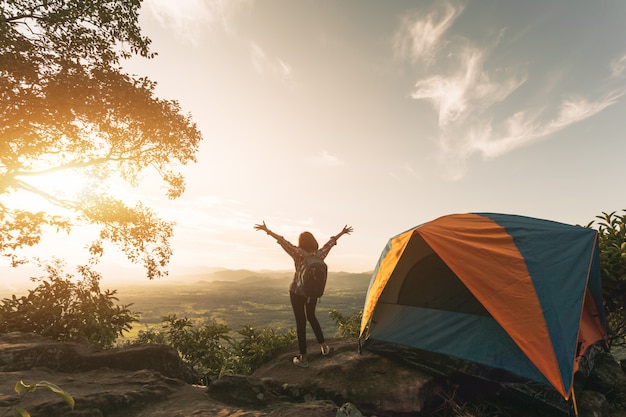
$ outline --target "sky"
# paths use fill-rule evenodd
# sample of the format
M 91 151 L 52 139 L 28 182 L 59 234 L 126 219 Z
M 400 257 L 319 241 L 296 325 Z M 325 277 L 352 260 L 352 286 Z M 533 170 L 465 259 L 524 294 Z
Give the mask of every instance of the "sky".
M 139 22 L 158 56 L 152 60 L 134 58 L 123 65 L 128 72 L 156 80 L 158 97 L 178 101 L 204 134 L 197 163 L 183 168 L 188 190 L 181 198 L 170 202 L 163 193 L 148 186 L 136 190 L 137 197 L 176 224 L 171 265 L 172 272 L 193 266 L 261 270 L 293 269 L 293 262 L 272 239 L 252 227 L 263 221 L 274 231 L 296 244 L 299 233 L 308 229 L 322 244 L 348 224 L 355 232 L 342 237 L 327 259 L 331 271 L 371 272 L 390 236 L 446 214 L 472 212 L 499 212 L 585 225 L 603 213 L 626 209 L 621 176 L 626 152 L 626 3 L 622 0 L 581 1 L 567 0 L 395 1 L 192 0 L 144 0 Z M 74 247 L 80 238 L 66 244 L 72 254 L 85 253 Z M 113 257 L 102 264 L 124 265 L 123 260 Z

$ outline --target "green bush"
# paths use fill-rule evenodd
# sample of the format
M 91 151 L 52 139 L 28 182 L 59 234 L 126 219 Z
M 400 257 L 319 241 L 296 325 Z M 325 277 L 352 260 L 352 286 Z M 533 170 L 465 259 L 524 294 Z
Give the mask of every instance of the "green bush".
M 350 316 L 345 316 L 336 310 L 332 310 L 328 313 L 336 324 L 341 337 L 344 338 L 358 338 L 360 330 L 362 315 L 362 311 L 355 313 Z
M 611 312 L 615 311 L 624 306 L 626 302 L 626 214 L 622 215 L 618 215 L 614 212 L 610 213 L 603 213 L 602 216 L 596 216 L 599 220 L 597 222 L 599 238 L 598 242 L 600 253 L 600 259 L 604 299 L 607 310 Z
M 167 344 L 177 349 L 182 359 L 191 365 L 197 371 L 210 379 L 216 379 L 226 373 L 249 374 L 272 357 L 279 350 L 293 342 L 296 337 L 295 332 L 292 328 L 285 333 L 279 333 L 270 328 L 257 329 L 251 324 L 244 325 L 235 333 L 243 337 L 237 338 L 231 336 L 231 328 L 226 324 L 215 321 L 201 325 L 194 325 L 191 320 L 185 317 L 180 319 L 175 315 L 163 317 L 163 333 L 153 329 L 145 331 L 140 331 L 138 338 L 132 343 L 158 343 Z
M 609 336 L 609 342 L 610 346 L 626 346 L 626 313 L 624 309 L 626 302 L 626 214 L 618 215 L 614 212 L 608 213 L 603 212 L 601 216 L 597 216 L 598 241 L 603 291 L 603 298 Z M 592 227 L 595 221 L 591 221 L 587 227 Z
M 271 328 L 256 329 L 253 324 L 245 324 L 237 333 L 244 337 L 233 344 L 233 351 L 240 359 L 238 369 L 240 373 L 249 374 L 263 364 L 273 357 L 276 352 L 291 344 L 297 337 L 294 329 L 290 329 L 285 333 L 279 333 Z
M 14 332 L 37 333 L 61 341 L 70 341 L 85 342 L 100 348 L 111 348 L 119 335 L 132 329 L 131 323 L 138 321 L 137 315 L 128 309 L 129 305 L 117 305 L 116 291 L 100 290 L 100 274 L 91 270 L 87 265 L 77 268 L 82 278 L 76 281 L 73 275 L 64 273 L 62 261 L 55 260 L 43 266 L 48 276 L 33 279 L 39 285 L 34 289 L 28 291 L 28 295 L 3 299 L 0 303 L 0 333 Z

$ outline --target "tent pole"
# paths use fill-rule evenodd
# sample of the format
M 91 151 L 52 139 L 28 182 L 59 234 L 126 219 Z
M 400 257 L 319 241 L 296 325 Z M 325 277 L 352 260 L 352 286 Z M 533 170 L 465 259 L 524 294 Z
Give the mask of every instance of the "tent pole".
M 574 410 L 575 416 L 577 416 L 579 415 L 578 412 L 577 404 L 574 389 L 573 385 L 572 387 L 572 399 Z

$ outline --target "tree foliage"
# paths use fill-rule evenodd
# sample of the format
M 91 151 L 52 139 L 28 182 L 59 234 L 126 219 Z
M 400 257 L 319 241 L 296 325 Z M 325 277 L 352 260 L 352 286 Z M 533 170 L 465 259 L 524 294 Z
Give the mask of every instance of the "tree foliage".
M 118 336 L 131 329 L 134 322 L 138 321 L 138 314 L 129 310 L 130 305 L 117 305 L 116 290 L 100 290 L 100 275 L 85 266 L 79 268 L 80 279 L 76 280 L 74 276 L 63 272 L 62 261 L 56 260 L 44 266 L 48 275 L 34 279 L 39 283 L 37 287 L 28 291 L 27 295 L 19 297 L 15 295 L 0 302 L 0 333 L 14 332 L 35 333 L 61 341 L 71 341 L 84 342 L 100 348 L 109 348 L 113 346 Z
M 35 194 L 68 212 L 60 216 L 9 206 L 0 202 L 0 254 L 10 257 L 14 265 L 25 261 L 16 255 L 18 249 L 38 244 L 46 227 L 69 231 L 76 224 L 96 224 L 102 231 L 89 248 L 95 261 L 103 254 L 103 241 L 113 241 L 132 261 L 144 264 L 149 279 L 162 275 L 171 255 L 169 243 L 173 225 L 157 217 L 153 211 L 139 203 L 131 206 L 109 193 L 106 180 L 117 176 L 136 187 L 147 172 L 154 172 L 165 182 L 167 198 L 177 198 L 184 190 L 184 178 L 176 168 L 194 161 L 201 135 L 189 115 L 182 114 L 178 102 L 156 98 L 155 83 L 146 78 L 127 74 L 120 66 L 123 60 L 133 56 L 152 58 L 150 39 L 141 35 L 138 23 L 139 0 L 7 0 L 0 3 L 0 172 L 0 196 L 21 192 Z M 53 193 L 36 185 L 32 179 L 60 171 L 93 177 L 85 193 L 75 196 Z

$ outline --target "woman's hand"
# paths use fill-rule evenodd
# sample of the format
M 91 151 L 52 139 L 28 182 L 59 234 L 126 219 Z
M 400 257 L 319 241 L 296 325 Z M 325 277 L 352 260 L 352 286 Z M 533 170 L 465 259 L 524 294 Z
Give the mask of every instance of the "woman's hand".
M 269 234 L 270 232 L 270 231 L 266 225 L 264 221 L 263 222 L 262 224 L 256 224 L 254 227 L 255 230 L 260 231 L 258 230 L 264 231 Z
M 353 231 L 353 227 L 349 226 L 345 225 L 347 226 L 344 226 L 343 230 L 341 231 L 339 236 L 343 235 L 344 234 L 349 234 Z

